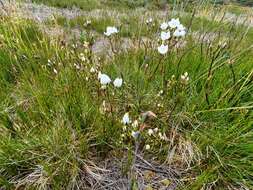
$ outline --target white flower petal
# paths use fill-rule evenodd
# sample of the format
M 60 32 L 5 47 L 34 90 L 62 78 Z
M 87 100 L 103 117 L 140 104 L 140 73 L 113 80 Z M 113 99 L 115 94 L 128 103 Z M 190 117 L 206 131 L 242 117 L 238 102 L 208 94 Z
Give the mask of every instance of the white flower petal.
M 173 29 L 177 28 L 181 23 L 180 24 L 179 18 L 176 19 L 172 18 L 168 23 L 169 27 Z
M 146 23 L 149 24 L 153 22 L 153 20 L 154 19 L 150 18 L 146 20 Z
M 169 23 L 166 22 L 162 23 L 160 27 L 162 30 L 166 30 L 168 28 L 168 24 Z
M 135 120 L 132 125 L 134 128 L 137 128 L 139 124 L 138 125 L 138 120 Z
M 122 123 L 125 125 L 127 125 L 131 123 L 131 121 L 129 117 L 129 113 L 127 113 L 129 112 L 125 113 L 122 119 Z
M 145 147 L 146 150 L 150 150 L 150 148 L 151 148 L 149 144 L 148 143 Z
M 158 52 L 163 55 L 167 53 L 168 51 L 168 45 L 166 45 L 162 44 L 162 45 L 158 47 Z
M 162 31 L 161 34 L 161 39 L 164 41 L 169 39 L 170 37 L 170 32 L 169 31 L 167 32 Z
M 186 35 L 186 31 L 184 30 L 182 30 L 176 29 L 174 33 L 173 32 L 173 36 L 178 37 L 184 37 Z
M 186 28 L 181 24 L 180 23 L 177 27 L 177 29 L 181 30 L 185 30 Z
M 154 131 L 151 129 L 148 130 L 148 135 L 150 136 L 154 134 Z
M 118 29 L 117 28 L 113 26 L 112 28 L 112 26 L 108 26 L 106 29 L 106 32 L 103 33 L 107 36 L 111 36 L 113 34 L 118 33 Z
M 132 131 L 131 134 L 134 139 L 137 139 L 139 137 L 140 133 L 139 131 L 134 132 L 136 131 Z
M 91 67 L 90 71 L 91 73 L 95 73 L 96 71 L 97 70 L 93 67 Z
M 98 75 L 98 79 L 99 79 L 101 84 L 104 85 L 106 85 L 110 83 L 111 81 L 110 77 L 108 75 L 99 73 Z
M 120 88 L 121 87 L 123 83 L 123 79 L 121 78 L 116 78 L 113 83 L 115 87 Z

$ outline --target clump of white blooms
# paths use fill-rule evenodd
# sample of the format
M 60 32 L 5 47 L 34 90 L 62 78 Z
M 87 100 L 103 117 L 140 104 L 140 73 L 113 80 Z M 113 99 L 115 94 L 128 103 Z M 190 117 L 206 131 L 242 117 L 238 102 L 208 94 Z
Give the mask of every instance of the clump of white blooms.
M 167 22 L 163 22 L 160 27 L 162 30 L 166 30 L 168 27 L 169 26 Z
M 184 37 L 186 34 L 186 29 L 180 22 L 179 18 L 176 19 L 172 18 L 174 19 L 170 19 L 172 20 L 168 22 L 168 26 L 169 25 L 171 29 L 175 29 L 174 33 L 173 34 L 174 37 Z
M 125 125 L 129 125 L 131 122 L 128 111 L 127 113 L 125 113 L 122 119 L 122 123 Z
M 165 55 L 168 51 L 168 45 L 166 45 L 162 44 L 162 45 L 158 47 L 158 52 L 163 55 Z
M 174 31 L 173 34 L 174 37 L 182 37 L 186 35 L 186 29 L 180 22 L 179 18 L 172 18 L 168 23 L 164 22 L 165 23 L 162 23 L 160 28 L 163 30 L 165 30 L 169 27 Z M 165 33 L 163 33 L 163 35 L 161 33 L 161 39 L 163 40 L 163 37 L 162 36 L 165 36 Z
M 118 29 L 116 27 L 112 26 L 108 26 L 106 29 L 106 32 L 104 32 L 105 35 L 109 37 L 110 36 L 113 34 L 114 34 L 118 33 Z
M 116 88 L 120 88 L 121 87 L 123 83 L 123 79 L 121 78 L 116 78 L 113 83 Z
M 161 33 L 161 37 L 162 41 L 166 41 L 167 40 L 171 37 L 170 32 L 171 31 L 166 32 L 162 31 Z
M 181 78 L 182 82 L 186 83 L 190 80 L 189 77 L 188 72 L 185 72 L 182 76 L 181 74 Z
M 160 26 L 161 31 L 162 29 L 160 36 L 161 41 L 162 39 L 162 45 L 158 47 L 158 52 L 163 55 L 165 55 L 168 51 L 169 48 L 166 42 L 167 40 L 171 39 L 172 36 L 176 38 L 184 37 L 186 34 L 186 29 L 180 22 L 179 18 L 173 18 L 168 22 L 163 22 Z
M 144 138 L 146 143 L 145 148 L 146 150 L 150 150 L 152 145 L 155 140 L 162 141 L 168 141 L 168 137 L 166 135 L 162 130 L 163 129 L 154 128 L 146 123 L 147 120 L 151 121 L 157 116 L 151 111 L 147 111 L 149 112 L 142 113 L 139 118 L 132 121 L 130 117 L 129 112 L 126 112 L 120 120 L 118 121 L 122 123 L 123 134 L 121 136 L 122 140 L 126 137 L 133 137 L 136 141 L 141 140 L 140 136 Z M 165 56 L 168 52 L 173 50 L 173 46 L 174 42 L 178 43 L 177 42 L 180 37 L 184 37 L 186 34 L 186 28 L 180 22 L 179 18 L 172 18 L 169 22 L 165 22 L 161 23 L 160 28 L 161 34 L 160 32 L 159 41 L 160 43 L 157 48 L 159 54 Z M 90 73 L 98 73 L 98 79 L 101 84 L 104 90 L 111 82 L 115 88 L 121 88 L 123 84 L 123 79 L 120 77 L 115 78 L 112 83 L 111 78 L 106 74 L 99 72 L 96 67 L 90 67 Z M 108 26 L 103 34 L 108 37 L 118 33 L 120 31 L 116 27 L 112 26 Z M 181 82 L 186 85 L 189 80 L 189 77 L 187 72 L 181 75 Z M 164 92 L 162 89 L 158 94 L 159 100 L 163 98 Z M 107 106 L 104 101 L 102 106 L 103 112 L 107 112 Z M 151 18 L 146 19 L 146 24 L 151 24 L 154 20 Z M 83 61 L 87 61 L 83 54 L 80 54 L 79 58 Z M 164 107 L 159 101 L 155 103 L 159 108 Z M 120 141 L 121 144 L 124 141 Z M 125 139 L 128 140 L 128 138 Z
M 105 74 L 102 74 L 100 71 L 98 74 L 98 78 L 102 86 L 103 84 L 104 86 L 112 82 L 111 81 L 111 80 L 109 76 Z

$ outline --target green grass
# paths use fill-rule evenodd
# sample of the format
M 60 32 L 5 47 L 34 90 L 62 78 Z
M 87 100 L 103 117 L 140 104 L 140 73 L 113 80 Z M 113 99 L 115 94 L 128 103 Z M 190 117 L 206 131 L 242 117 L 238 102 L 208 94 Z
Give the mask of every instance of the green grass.
M 121 37 L 133 38 L 137 38 L 140 36 L 152 38 L 154 37 L 154 34 L 157 35 L 159 26 L 162 21 L 163 20 L 154 13 L 140 17 L 144 12 L 132 11 L 126 11 L 126 10 L 121 13 L 123 14 L 116 17 L 111 17 L 109 13 L 105 12 L 102 12 L 101 15 L 96 17 L 92 16 L 79 16 L 75 18 L 71 19 L 67 19 L 66 17 L 54 15 L 56 16 L 52 19 L 49 19 L 44 22 L 47 26 L 54 27 L 60 26 L 67 30 L 73 29 L 77 29 L 81 31 L 86 31 L 99 35 L 103 35 L 105 31 L 107 26 L 117 26 L 121 31 L 119 35 Z M 248 30 L 246 25 L 241 24 L 235 25 L 229 22 L 223 21 L 213 21 L 203 16 L 199 17 L 196 17 L 192 20 L 191 29 L 192 32 L 200 32 L 215 33 L 221 33 L 223 37 L 230 35 L 230 38 L 235 37 Z M 183 23 L 187 24 L 191 22 L 191 17 L 188 15 L 184 15 L 180 17 Z M 246 42 L 250 44 L 253 38 L 253 29 L 250 28 L 246 37 L 250 41 Z M 152 25 L 147 25 L 146 22 L 149 18 L 153 18 L 153 22 Z M 86 25 L 87 21 L 90 21 L 90 25 Z M 220 26 L 222 22 L 222 28 Z
M 132 120 L 143 118 L 139 122 L 153 128 L 157 128 L 168 136 L 168 141 L 149 136 L 146 128 L 142 133 L 141 145 L 150 144 L 151 150 L 140 149 L 145 158 L 153 157 L 157 162 L 165 162 L 169 152 L 174 152 L 169 164 L 185 171 L 183 189 L 207 189 L 211 187 L 218 189 L 238 188 L 244 185 L 252 190 L 253 164 L 253 136 L 252 127 L 253 116 L 252 108 L 253 100 L 252 93 L 253 89 L 252 78 L 253 51 L 250 47 L 253 41 L 251 28 L 246 37 L 242 38 L 246 29 L 241 26 L 232 26 L 232 23 L 223 24 L 202 18 L 194 18 L 190 31 L 221 33 L 221 38 L 216 38 L 210 43 L 199 43 L 189 34 L 184 40 L 187 46 L 177 49 L 173 48 L 169 55 L 161 58 L 156 49 L 151 47 L 131 49 L 126 52 L 119 51 L 108 58 L 98 58 L 84 42 L 93 38 L 88 34 L 73 42 L 77 44 L 75 48 L 71 42 L 62 43 L 61 39 L 53 39 L 40 31 L 39 26 L 32 21 L 2 16 L 0 24 L 0 99 L 0 187 L 7 189 L 21 188 L 32 189 L 76 189 L 84 183 L 85 169 L 91 162 L 96 163 L 97 158 L 104 159 L 112 154 L 123 160 L 126 148 L 133 150 L 135 141 L 131 136 L 132 126 L 128 126 L 127 130 L 123 131 L 122 117 L 128 111 Z M 112 39 L 112 44 L 117 43 L 118 37 L 129 37 L 138 41 L 141 36 L 148 36 L 156 40 L 160 20 L 156 20 L 152 31 L 145 25 L 143 30 L 137 27 L 144 23 L 133 15 L 119 20 L 107 16 L 92 20 L 90 28 L 83 26 L 85 18 L 78 18 L 71 20 L 59 17 L 51 23 L 69 27 L 79 27 L 83 30 L 95 31 L 101 34 L 105 31 L 106 26 L 120 24 L 119 36 Z M 118 89 L 111 84 L 105 90 L 101 90 L 101 86 L 97 78 L 97 73 L 90 72 L 91 66 L 113 78 L 123 77 L 124 85 Z M 157 115 L 156 119 L 145 121 L 140 113 L 151 111 Z M 181 81 L 180 76 L 187 71 L 190 78 L 188 84 Z M 190 23 L 190 18 L 182 17 L 182 21 L 186 26 Z M 80 58 L 82 52 L 86 60 Z M 81 69 L 77 69 L 75 64 L 80 65 Z M 159 94 L 162 89 L 165 93 Z M 223 46 L 225 40 L 227 45 Z M 120 137 L 124 134 L 125 138 Z
M 68 8 L 77 7 L 84 10 L 100 9 L 105 8 L 118 9 L 132 9 L 139 8 L 143 7 L 151 9 L 156 8 L 164 8 L 167 4 L 168 2 L 164 0 L 153 1 L 151 0 L 139 0 L 135 1 L 129 0 L 59 0 L 32 0 L 32 2 L 37 3 L 42 3 L 51 6 L 59 7 L 64 8 Z
M 76 7 L 88 11 L 96 9 L 105 9 L 130 10 L 134 10 L 138 8 L 144 8 L 150 10 L 159 10 L 164 9 L 171 8 L 176 5 L 180 6 L 182 3 L 185 7 L 185 10 L 190 11 L 195 7 L 194 2 L 190 1 L 183 1 L 177 0 L 179 1 L 169 0 L 132 0 L 32 0 L 33 3 L 44 4 L 50 6 L 62 8 L 71 8 Z M 252 4 L 251 0 L 244 0 L 246 1 L 232 2 L 220 5 L 226 8 L 228 12 L 238 15 L 244 14 L 248 14 L 251 12 L 250 8 L 250 4 Z M 206 0 L 202 0 L 198 2 L 199 4 L 204 3 L 208 3 L 209 7 L 215 2 L 213 1 Z M 219 7 L 219 1 L 215 1 Z M 19 0 L 24 1 L 26 0 Z
M 146 20 L 150 17 L 143 17 L 143 19 L 139 19 L 138 15 L 140 15 L 140 13 L 136 13 L 132 16 L 130 12 L 126 12 L 126 16 L 120 16 L 117 18 L 113 18 L 108 15 L 109 14 L 103 13 L 100 17 L 96 18 L 92 16 L 88 17 L 86 17 L 80 16 L 72 19 L 68 19 L 64 17 L 60 16 L 55 16 L 55 18 L 46 20 L 45 23 L 48 26 L 54 27 L 58 26 L 62 27 L 67 30 L 70 29 L 77 29 L 81 31 L 84 31 L 95 32 L 100 35 L 104 35 L 105 30 L 107 26 L 116 26 L 121 29 L 120 30 L 120 36 L 123 37 L 133 37 L 144 36 L 148 37 L 152 35 L 156 32 L 158 27 L 159 29 L 158 20 L 155 19 L 151 26 L 146 24 Z M 88 26 L 86 23 L 90 21 L 91 22 Z
M 101 4 L 97 1 L 89 0 L 64 0 L 60 1 L 56 0 L 34 0 L 31 2 L 36 3 L 42 3 L 48 5 L 57 7 L 66 8 L 78 7 L 85 10 L 90 10 L 95 8 L 99 6 Z
M 244 7 L 237 5 L 228 5 L 227 8 L 228 11 L 237 15 L 245 14 L 250 13 L 250 9 L 249 11 L 250 8 L 246 7 Z

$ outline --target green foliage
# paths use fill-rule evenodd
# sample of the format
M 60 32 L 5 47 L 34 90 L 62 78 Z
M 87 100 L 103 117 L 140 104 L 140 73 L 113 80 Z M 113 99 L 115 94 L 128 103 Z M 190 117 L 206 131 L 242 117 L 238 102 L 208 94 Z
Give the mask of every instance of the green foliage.
M 253 1 L 251 0 L 237 0 L 236 2 L 243 5 L 249 6 L 253 6 Z
M 144 7 L 147 8 L 160 8 L 164 7 L 167 3 L 167 1 L 165 0 L 160 0 L 156 1 L 150 0 L 69 0 L 32 0 L 32 2 L 37 3 L 41 3 L 53 6 L 65 8 L 77 7 L 85 10 L 89 10 L 98 8 L 102 8 L 106 7 L 113 8 L 122 9 L 120 8 L 127 9 L 132 9 Z
M 67 8 L 78 7 L 85 10 L 89 10 L 97 8 L 98 4 L 99 5 L 98 1 L 94 0 L 59 0 L 32 0 L 32 2 L 37 3 L 43 3 L 49 5 L 63 8 Z
M 121 43 L 121 37 L 129 37 L 138 42 L 142 36 L 156 39 L 158 35 L 160 19 L 155 20 L 151 28 L 132 15 L 117 20 L 106 16 L 91 20 L 91 24 L 87 26 L 83 25 L 89 18 L 80 17 L 70 20 L 60 17 L 48 23 L 72 27 L 80 26 L 86 32 L 83 39 L 62 43 L 62 39 L 53 39 L 41 32 L 37 24 L 27 20 L 8 18 L 1 18 L 0 27 L 0 100 L 0 186 L 11 190 L 21 184 L 28 189 L 49 189 L 77 188 L 83 181 L 84 169 L 92 158 L 107 156 L 112 150 L 119 154 L 126 148 L 133 148 L 134 141 L 131 136 L 132 125 L 124 132 L 121 121 L 124 114 L 129 111 L 132 120 L 142 118 L 140 114 L 152 110 L 158 117 L 144 124 L 151 128 L 157 128 L 168 136 L 169 141 L 163 141 L 157 136 L 150 138 L 145 128 L 142 135 L 143 144 L 148 143 L 152 149 L 148 152 L 141 148 L 145 155 L 153 156 L 158 161 L 165 161 L 169 153 L 175 147 L 173 156 L 170 163 L 186 170 L 186 178 L 193 178 L 182 188 L 197 189 L 206 188 L 225 189 L 244 185 L 252 189 L 253 166 L 252 99 L 252 48 L 249 48 L 252 43 L 252 28 L 246 36 L 244 26 L 236 26 L 230 23 L 225 24 L 199 17 L 193 20 L 189 32 L 215 33 L 220 35 L 206 42 L 190 33 L 183 41 L 187 44 L 179 48 L 172 49 L 169 55 L 162 58 L 157 52 L 156 46 L 139 46 L 123 52 L 118 51 L 108 57 L 97 58 L 91 51 L 92 37 L 88 31 L 95 30 L 102 35 L 106 26 L 120 24 L 120 33 L 111 39 L 112 44 Z M 122 87 L 118 89 L 111 84 L 103 91 L 95 73 L 89 71 L 93 67 L 114 79 L 121 76 L 124 82 Z M 192 20 L 186 16 L 182 16 L 181 21 L 187 26 Z M 185 72 L 189 73 L 190 80 L 186 82 L 180 78 Z M 144 5 L 142 4 L 129 4 L 124 0 L 128 7 Z M 123 133 L 126 137 L 122 138 Z

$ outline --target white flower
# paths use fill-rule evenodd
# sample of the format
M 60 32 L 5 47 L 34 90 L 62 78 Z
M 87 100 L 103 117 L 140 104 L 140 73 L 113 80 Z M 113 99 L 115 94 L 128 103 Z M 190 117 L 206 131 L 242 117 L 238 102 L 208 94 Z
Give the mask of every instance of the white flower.
M 115 87 L 120 88 L 121 87 L 123 83 L 123 79 L 121 78 L 116 78 L 113 83 Z
M 107 89 L 106 88 L 106 85 L 102 85 L 101 88 L 103 90 Z
M 125 125 L 127 125 L 131 123 L 131 121 L 129 117 L 129 113 L 127 113 L 129 112 L 125 113 L 122 119 L 122 123 Z
M 99 71 L 98 78 L 99 79 L 101 84 L 104 85 L 106 85 L 110 83 L 111 81 L 110 77 L 108 75 L 104 74 L 103 74 L 100 72 Z
M 189 81 L 189 77 L 187 72 L 186 72 L 182 75 L 181 76 L 181 80 L 184 82 L 188 82 Z
M 74 48 L 77 48 L 77 44 L 72 44 L 73 49 Z
M 132 130 L 131 135 L 134 139 L 137 139 L 139 137 L 140 133 L 139 131 L 135 131 L 137 132 L 133 131 Z
M 91 73 L 95 73 L 96 71 L 97 70 L 93 67 L 91 67 L 90 71 Z
M 166 30 L 168 28 L 168 24 L 169 23 L 166 22 L 162 23 L 160 27 L 162 30 Z
M 86 23 L 86 25 L 90 25 L 91 24 L 91 20 L 87 20 Z
M 184 30 L 176 29 L 174 33 L 173 32 L 173 36 L 178 37 L 184 37 L 186 35 L 186 31 Z
M 51 66 L 52 64 L 52 63 L 50 59 L 48 59 L 48 64 L 46 65 Z
M 167 32 L 162 31 L 161 34 L 161 39 L 164 41 L 169 39 L 170 37 L 170 32 L 169 31 Z
M 113 34 L 118 33 L 118 29 L 115 27 L 108 26 L 106 29 L 106 32 L 103 33 L 107 36 L 111 36 Z
M 75 63 L 74 65 L 77 70 L 80 70 L 81 68 L 81 66 L 80 65 Z
M 149 144 L 148 143 L 145 147 L 146 150 L 149 150 L 151 148 Z
M 135 120 L 132 125 L 135 129 L 136 128 L 138 127 L 138 120 Z
M 54 68 L 53 70 L 55 74 L 58 74 L 58 71 Z
M 181 23 L 180 24 L 179 18 L 176 19 L 172 18 L 168 23 L 169 27 L 173 29 L 178 27 Z
M 178 30 L 185 30 L 186 28 L 181 24 L 180 23 L 177 27 Z
M 158 135 L 161 140 L 167 140 L 167 137 L 165 133 L 162 134 L 160 131 Z
M 186 34 L 186 28 L 181 24 L 180 24 L 176 27 L 178 28 L 174 31 L 173 35 L 176 37 L 184 37 Z
M 154 134 L 154 131 L 151 129 L 148 130 L 148 135 L 150 136 Z
M 150 18 L 146 20 L 146 24 L 149 24 L 153 22 L 153 20 L 154 19 Z
M 163 55 L 167 53 L 168 51 L 168 45 L 166 45 L 162 44 L 162 45 L 158 47 L 158 52 Z
M 159 136 L 161 140 L 165 140 L 164 136 L 160 131 L 158 135 Z
M 86 60 L 86 59 L 83 53 L 80 53 L 80 57 L 81 61 L 85 62 Z
M 98 80 L 100 80 L 102 74 L 99 70 L 98 75 Z
M 157 133 L 159 129 L 157 127 L 156 129 L 155 127 L 154 132 Z

